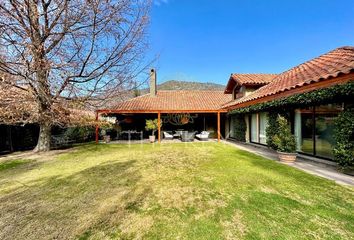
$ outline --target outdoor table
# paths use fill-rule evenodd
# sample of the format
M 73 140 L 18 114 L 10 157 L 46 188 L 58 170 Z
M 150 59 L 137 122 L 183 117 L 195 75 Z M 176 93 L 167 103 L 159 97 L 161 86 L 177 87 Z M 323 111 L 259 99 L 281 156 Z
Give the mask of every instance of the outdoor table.
M 142 140 L 143 138 L 143 131 L 139 131 L 130 130 L 126 131 L 122 131 L 120 135 L 123 140 L 129 140 L 129 141 L 133 139 L 134 140 Z

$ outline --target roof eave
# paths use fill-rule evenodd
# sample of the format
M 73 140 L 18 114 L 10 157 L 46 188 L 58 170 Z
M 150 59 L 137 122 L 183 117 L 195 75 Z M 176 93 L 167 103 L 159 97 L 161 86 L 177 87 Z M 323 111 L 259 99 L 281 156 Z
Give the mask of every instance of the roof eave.
M 335 77 L 332 77 L 325 80 L 311 83 L 310 84 L 297 87 L 271 95 L 268 95 L 264 97 L 258 98 L 244 102 L 240 103 L 236 103 L 235 105 L 225 107 L 229 111 L 230 111 L 242 108 L 248 107 L 251 105 L 257 104 L 269 101 L 276 100 L 294 95 L 312 91 L 318 89 L 329 87 L 333 86 L 337 84 L 343 84 L 354 80 L 354 72 L 352 72 L 347 74 Z

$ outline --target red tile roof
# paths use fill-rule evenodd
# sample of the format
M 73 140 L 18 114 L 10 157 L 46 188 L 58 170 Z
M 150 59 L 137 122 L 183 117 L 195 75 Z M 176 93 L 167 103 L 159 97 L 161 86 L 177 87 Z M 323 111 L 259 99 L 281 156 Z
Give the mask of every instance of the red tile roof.
M 235 73 L 231 75 L 227 85 L 225 89 L 225 93 L 231 94 L 236 84 L 243 85 L 253 85 L 260 86 L 265 85 L 271 82 L 277 75 L 278 74 L 245 74 Z
M 354 47 L 351 46 L 347 47 L 341 47 L 308 61 L 293 68 L 278 75 L 268 84 L 260 88 L 249 95 L 223 106 L 228 108 L 232 106 L 268 96 L 277 94 L 296 88 L 300 88 L 303 86 L 316 82 L 323 81 L 329 78 L 336 77 L 340 74 L 348 74 L 354 70 Z
M 221 107 L 232 100 L 231 95 L 225 94 L 221 91 L 196 91 L 183 90 L 179 91 L 158 91 L 156 96 L 152 96 L 149 94 L 143 95 L 124 102 L 122 102 L 110 109 L 120 111 L 181 111 L 186 110 L 205 111 L 216 111 L 221 109 Z

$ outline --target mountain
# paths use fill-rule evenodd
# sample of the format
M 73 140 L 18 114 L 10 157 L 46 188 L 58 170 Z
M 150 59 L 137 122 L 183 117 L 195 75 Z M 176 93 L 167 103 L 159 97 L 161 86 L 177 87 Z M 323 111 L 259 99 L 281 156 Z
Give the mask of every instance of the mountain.
M 224 85 L 212 83 L 205 83 L 185 81 L 170 80 L 163 83 L 157 85 L 157 89 L 160 90 L 217 90 L 224 91 L 225 87 Z M 128 100 L 141 95 L 148 94 L 150 89 L 146 88 L 144 89 L 139 90 L 133 91 L 135 90 L 121 92 L 116 96 L 107 98 L 106 97 L 104 102 L 102 104 L 104 105 L 100 108 L 109 108 L 120 102 Z
M 223 91 L 225 88 L 225 86 L 220 84 L 212 83 L 206 83 L 196 82 L 184 81 L 170 80 L 158 85 L 157 88 L 159 90 L 219 90 Z

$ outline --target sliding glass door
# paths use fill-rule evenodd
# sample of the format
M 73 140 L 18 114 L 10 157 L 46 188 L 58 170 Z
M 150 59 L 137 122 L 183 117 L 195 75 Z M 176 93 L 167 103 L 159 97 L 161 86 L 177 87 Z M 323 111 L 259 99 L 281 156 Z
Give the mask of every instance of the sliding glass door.
M 331 104 L 327 105 L 323 105 L 295 111 L 295 134 L 297 141 L 297 151 L 312 155 L 326 158 L 333 159 L 333 154 L 332 152 L 334 143 L 333 136 L 334 121 L 342 109 L 342 104 Z
M 264 144 L 266 144 L 266 129 L 268 125 L 268 114 L 264 112 L 263 113 L 259 113 L 259 143 Z
M 257 142 L 259 142 L 258 137 L 258 121 L 257 117 L 258 118 L 257 114 L 252 114 L 251 116 L 250 131 L 251 135 L 250 138 L 251 142 L 259 143 Z
M 336 118 L 341 110 L 341 106 L 332 104 L 328 105 L 315 107 L 315 143 L 316 155 L 322 157 L 333 158 L 332 150 L 334 145 L 333 132 L 334 126 L 334 122 Z
M 250 122 L 250 138 L 251 142 L 256 143 L 266 144 L 266 130 L 268 123 L 268 114 L 265 112 L 261 112 L 263 113 L 256 113 L 251 115 Z
M 295 135 L 297 139 L 297 150 L 304 153 L 313 154 L 314 150 L 313 123 L 313 107 L 305 109 L 297 110 L 295 113 Z

